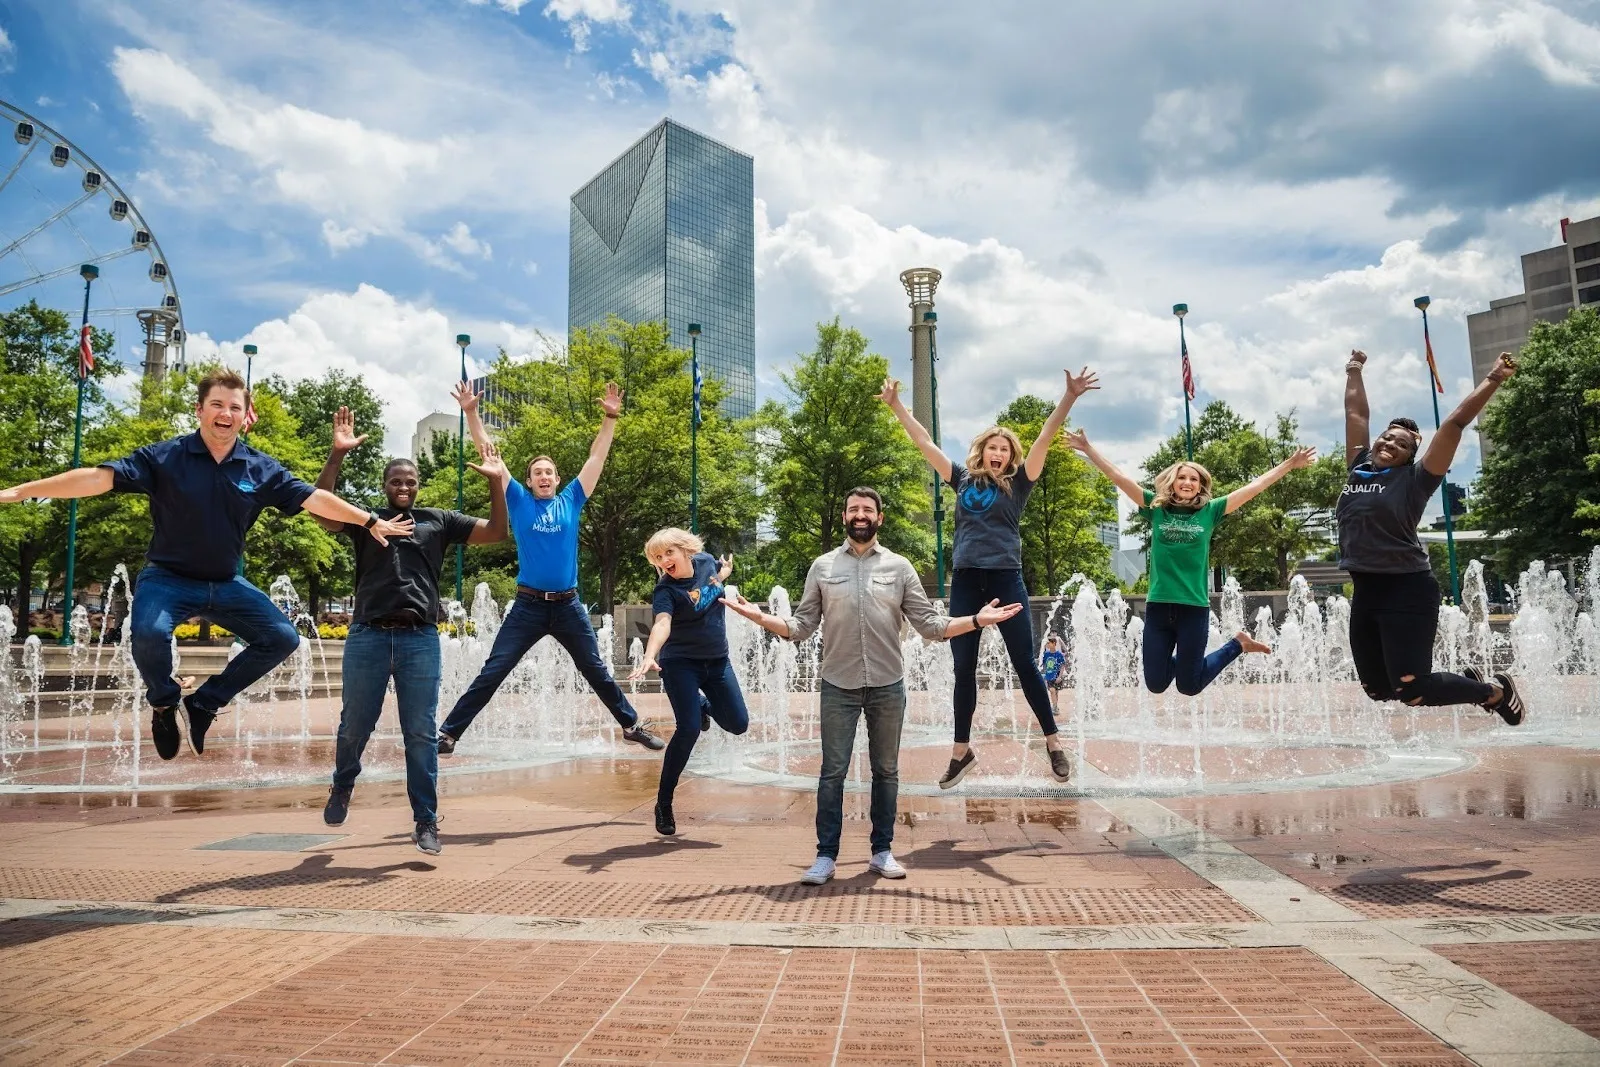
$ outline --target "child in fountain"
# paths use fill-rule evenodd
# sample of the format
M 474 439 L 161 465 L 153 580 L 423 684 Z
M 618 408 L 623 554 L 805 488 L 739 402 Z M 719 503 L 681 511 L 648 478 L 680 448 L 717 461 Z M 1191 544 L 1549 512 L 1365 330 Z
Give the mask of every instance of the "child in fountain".
M 984 430 L 973 441 L 964 464 L 954 463 L 898 399 L 899 382 L 886 378 L 880 395 L 940 478 L 951 486 L 956 498 L 953 572 L 948 609 L 955 615 L 972 614 L 990 600 L 1025 603 L 1029 595 L 1022 576 L 1020 518 L 1032 488 L 1043 472 L 1050 446 L 1078 396 L 1098 386 L 1096 376 L 1085 367 L 1077 377 L 1066 371 L 1066 389 L 1024 457 L 1017 434 L 999 425 Z M 1037 668 L 1030 615 L 1024 610 L 998 625 L 1013 669 L 1043 733 L 1052 776 L 1062 783 L 1070 778 L 1071 762 L 1062 746 L 1047 685 Z M 969 739 L 977 704 L 978 634 L 973 632 L 951 640 L 954 675 L 954 739 L 950 761 L 938 785 L 946 790 L 958 784 L 977 760 Z
M 1059 711 L 1059 693 L 1066 685 L 1066 656 L 1057 635 L 1052 634 L 1047 637 L 1044 650 L 1040 659 L 1040 671 L 1049 688 L 1053 710 Z
M 673 800 L 675 789 L 700 734 L 713 720 L 730 734 L 743 734 L 748 728 L 748 711 L 730 661 L 725 625 L 724 587 L 733 567 L 731 554 L 719 560 L 704 551 L 700 537 L 674 526 L 654 533 L 645 544 L 644 554 L 660 575 L 651 599 L 654 619 L 642 660 L 633 671 L 630 680 L 639 681 L 651 670 L 658 670 L 676 721 L 676 729 L 664 752 L 655 811 L 656 831 L 666 837 L 676 834 Z
M 1160 694 L 1175 682 L 1180 694 L 1196 696 L 1243 652 L 1269 653 L 1270 649 L 1242 630 L 1208 656 L 1205 651 L 1209 628 L 1210 603 L 1207 587 L 1210 542 L 1216 526 L 1224 518 L 1294 470 L 1309 466 L 1316 458 L 1315 448 L 1301 448 L 1264 474 L 1225 496 L 1212 498 L 1212 474 L 1200 464 L 1184 461 L 1173 464 L 1155 476 L 1153 490 L 1144 488 L 1098 452 L 1081 429 L 1067 434 L 1068 443 L 1111 479 L 1151 522 L 1149 557 L 1149 591 L 1144 622 L 1142 666 L 1147 689 Z
M 1369 443 L 1370 412 L 1362 376 L 1366 354 L 1354 350 L 1346 365 L 1345 411 L 1348 476 L 1337 509 L 1341 567 L 1350 573 L 1353 587 L 1348 633 L 1357 676 L 1368 696 L 1375 701 L 1399 700 L 1413 706 L 1481 705 L 1511 725 L 1520 725 L 1526 713 L 1513 678 L 1502 672 L 1487 682 L 1474 667 L 1460 675 L 1433 671 L 1433 648 L 1442 594 L 1416 531 L 1430 496 L 1441 486 L 1465 430 L 1516 367 L 1510 354 L 1502 353 L 1482 383 L 1460 403 L 1436 432 L 1424 453 L 1417 423 L 1407 418 L 1393 418 L 1375 442 Z

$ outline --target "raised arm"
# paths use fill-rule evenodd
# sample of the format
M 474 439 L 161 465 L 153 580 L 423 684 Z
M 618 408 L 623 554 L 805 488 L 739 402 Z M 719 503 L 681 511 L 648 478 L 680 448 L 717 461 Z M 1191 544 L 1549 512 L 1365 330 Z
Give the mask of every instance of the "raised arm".
M 24 483 L 11 488 L 0 490 L 0 504 L 16 503 L 35 498 L 67 499 L 93 497 L 110 491 L 113 487 L 114 475 L 109 467 L 86 467 L 72 470 L 46 478 Z
M 1512 354 L 1502 352 L 1486 377 L 1451 413 L 1434 435 L 1421 459 L 1424 469 L 1437 477 L 1447 474 L 1464 432 L 1503 383 L 1516 372 L 1516 364 Z
M 491 443 L 478 445 L 480 462 L 467 466 L 487 479 L 490 490 L 490 516 L 488 520 L 478 519 L 474 528 L 467 540 L 467 544 L 490 544 L 504 541 L 509 533 L 509 526 L 506 493 L 509 475 L 496 447 Z
M 470 381 L 464 379 L 457 382 L 452 388 L 452 396 L 465 415 L 468 432 L 481 457 L 485 446 L 493 447 L 491 438 L 481 418 L 480 405 L 481 398 L 472 388 Z M 509 472 L 502 465 L 501 472 L 502 483 L 510 478 Z
M 909 436 L 942 480 L 949 481 L 952 473 L 952 462 L 934 441 L 931 435 L 904 406 L 898 395 L 900 383 L 892 378 L 886 378 L 878 398 L 888 406 Z
M 672 613 L 661 612 L 655 615 L 644 652 L 639 664 L 634 667 L 629 676 L 631 681 L 641 680 L 652 670 L 660 671 L 660 667 L 656 657 L 670 635 L 672 624 Z
M 1108 477 L 1119 490 L 1139 508 L 1145 505 L 1143 487 L 1097 451 L 1088 439 L 1085 431 L 1079 429 L 1068 433 L 1066 438 L 1068 445 L 1083 454 L 1088 461 Z
M 380 545 L 387 546 L 389 537 L 407 537 L 413 533 L 414 520 L 397 518 L 389 520 L 378 519 L 376 515 L 343 500 L 329 491 L 317 488 L 300 506 L 315 517 L 326 519 L 338 525 L 351 524 L 367 529 Z
M 1088 390 L 1099 388 L 1097 376 L 1085 366 L 1077 377 L 1066 371 L 1066 389 L 1031 446 L 1025 459 L 1024 470 L 1030 480 L 1037 481 L 1043 471 L 1051 444 L 1060 430 L 1076 399 Z
M 1347 375 L 1344 395 L 1346 466 L 1354 465 L 1357 456 L 1370 446 L 1369 433 L 1370 411 L 1362 374 L 1367 355 L 1361 350 L 1353 350 L 1346 364 Z
M 718 583 L 725 584 L 732 573 L 734 568 L 734 559 L 733 554 L 729 553 L 719 558 L 719 570 L 717 576 Z
M 616 424 L 622 407 L 623 393 L 614 382 L 607 382 L 605 393 L 601 400 L 603 416 L 600 429 L 593 443 L 588 457 L 579 474 L 578 479 L 586 496 L 592 495 L 602 471 L 615 435 Z
M 1274 484 L 1292 470 L 1307 467 L 1316 460 L 1316 449 L 1311 447 L 1304 447 L 1297 450 L 1289 457 L 1270 470 L 1260 475 L 1244 486 L 1229 493 L 1225 498 L 1226 502 L 1224 514 L 1230 514 Z
M 341 406 L 335 414 L 333 420 L 332 444 L 329 455 L 315 483 L 316 487 L 331 494 L 335 491 L 345 456 L 367 440 L 367 434 L 355 435 L 353 414 L 347 406 Z M 342 531 L 345 524 L 313 514 L 313 519 L 327 531 L 337 533 Z

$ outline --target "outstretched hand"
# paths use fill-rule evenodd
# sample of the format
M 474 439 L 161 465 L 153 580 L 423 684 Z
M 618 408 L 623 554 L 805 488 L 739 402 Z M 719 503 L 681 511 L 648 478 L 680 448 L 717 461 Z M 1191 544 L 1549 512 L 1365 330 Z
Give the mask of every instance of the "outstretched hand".
M 1501 352 L 1494 365 L 1487 374 L 1487 379 L 1497 384 L 1502 383 L 1511 377 L 1517 371 L 1517 364 L 1514 356 L 1507 352 Z
M 900 386 L 900 381 L 886 376 L 878 397 L 880 401 L 892 407 L 899 399 L 898 393 Z
M 1066 371 L 1067 395 L 1075 399 L 1090 390 L 1099 390 L 1097 375 L 1086 366 L 1075 377 L 1070 371 Z
M 409 518 L 397 518 L 387 520 L 380 518 L 369 530 L 373 538 L 383 547 L 387 547 L 389 537 L 411 537 L 414 530 L 414 521 Z
M 615 382 L 608 382 L 604 394 L 600 400 L 601 409 L 605 417 L 612 418 L 618 418 L 621 412 L 624 394 Z
M 641 662 L 632 669 L 629 675 L 629 680 L 635 682 L 643 680 L 651 670 L 659 672 L 660 667 L 655 657 L 646 655 Z
M 1022 606 L 1019 602 L 1000 607 L 998 599 L 993 599 L 976 613 L 976 621 L 979 626 L 992 626 L 1011 618 L 1022 610 Z
M 1317 457 L 1317 450 L 1313 447 L 1308 446 L 1297 449 L 1286 461 L 1290 469 L 1298 469 L 1307 467 L 1313 464 Z
M 724 596 L 720 598 L 720 602 L 730 609 L 753 622 L 759 622 L 763 614 L 759 607 L 749 602 L 742 594 L 735 593 L 731 596 Z
M 19 503 L 24 499 L 17 488 L 0 489 L 0 504 L 8 504 Z
M 731 551 L 718 559 L 720 576 L 724 579 L 731 574 L 734 568 L 734 558 Z
M 1082 429 L 1074 429 L 1066 432 L 1065 441 L 1068 446 L 1079 452 L 1087 452 L 1090 446 L 1086 431 Z
M 507 476 L 507 470 L 496 446 L 491 443 L 477 444 L 480 459 L 479 463 L 467 463 L 468 467 L 492 482 Z
M 363 444 L 368 438 L 367 434 L 356 435 L 354 415 L 348 406 L 341 406 L 336 412 L 333 418 L 332 446 L 334 451 L 348 453 Z
M 479 407 L 480 396 L 474 389 L 471 382 L 466 379 L 461 379 L 452 386 L 451 393 L 461 410 L 465 413 L 471 413 Z
M 1347 371 L 1355 371 L 1359 372 L 1363 367 L 1367 359 L 1366 352 L 1359 350 L 1352 350 L 1349 358 L 1346 364 Z

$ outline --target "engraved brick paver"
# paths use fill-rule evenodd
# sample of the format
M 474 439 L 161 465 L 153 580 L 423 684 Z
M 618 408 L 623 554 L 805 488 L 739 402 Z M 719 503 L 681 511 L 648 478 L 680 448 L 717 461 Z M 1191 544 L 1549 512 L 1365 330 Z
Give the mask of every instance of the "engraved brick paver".
M 1434 951 L 1589 1035 L 1600 1038 L 1600 941 L 1542 942 L 1440 945 Z

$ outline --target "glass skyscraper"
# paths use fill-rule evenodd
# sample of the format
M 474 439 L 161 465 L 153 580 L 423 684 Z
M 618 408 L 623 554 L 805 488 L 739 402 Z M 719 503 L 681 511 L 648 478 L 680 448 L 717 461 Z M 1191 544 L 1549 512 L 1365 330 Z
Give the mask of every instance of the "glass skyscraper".
M 590 326 L 614 314 L 630 322 L 666 321 L 674 345 L 689 348 L 688 324 L 700 323 L 703 331 L 697 346 L 703 374 L 726 385 L 720 413 L 739 419 L 755 409 L 753 158 L 669 120 L 663 120 L 570 198 L 569 329 Z

